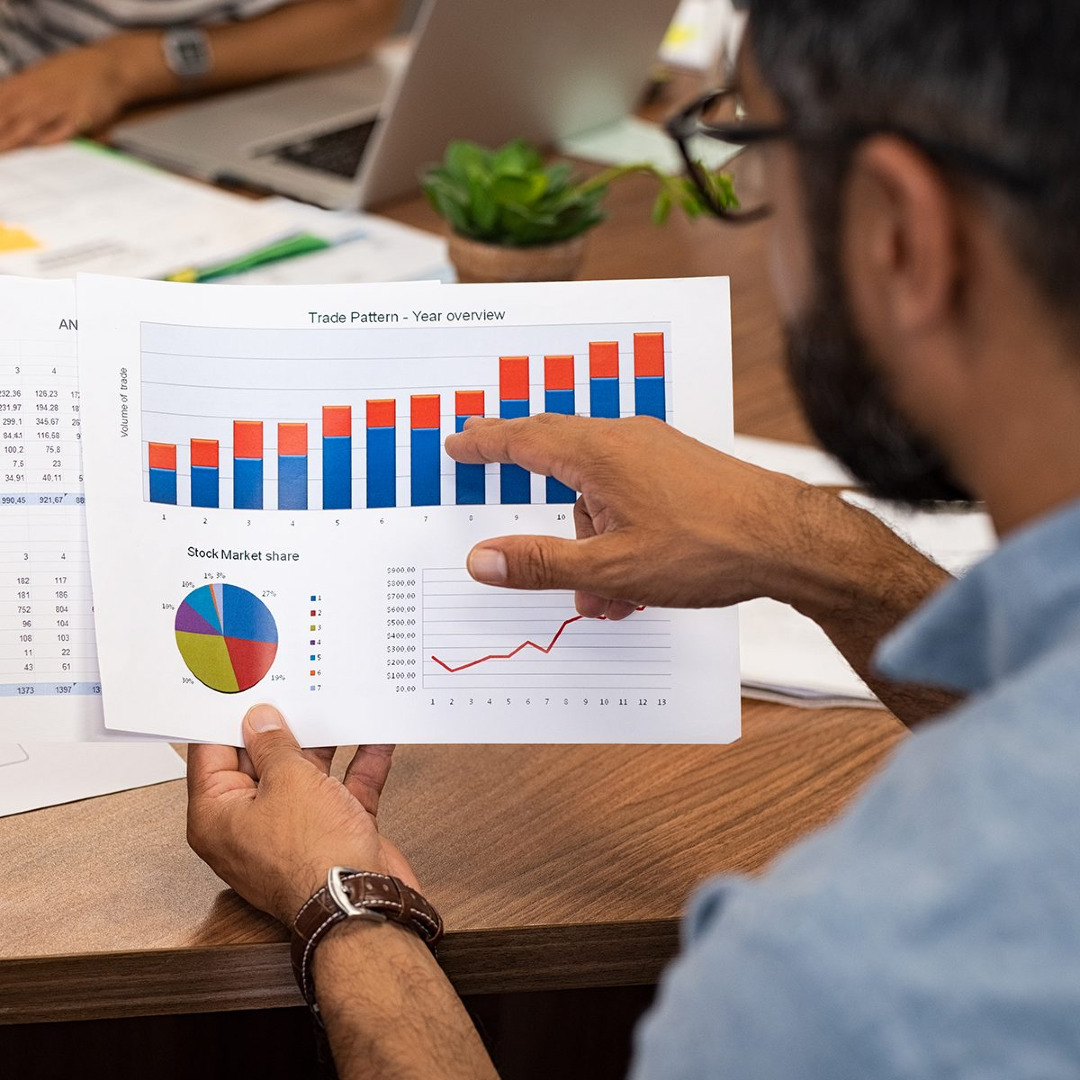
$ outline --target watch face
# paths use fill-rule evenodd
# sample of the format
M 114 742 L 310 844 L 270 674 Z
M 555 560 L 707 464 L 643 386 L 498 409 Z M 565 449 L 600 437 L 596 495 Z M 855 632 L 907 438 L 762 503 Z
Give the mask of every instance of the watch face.
M 200 43 L 190 38 L 186 38 L 177 43 L 177 58 L 179 63 L 183 68 L 188 69 L 201 65 L 203 58 L 203 50 Z
M 167 64 L 171 71 L 178 76 L 188 78 L 205 75 L 211 69 L 212 60 L 208 36 L 205 31 L 197 28 L 183 28 L 167 32 L 164 38 L 164 51 Z

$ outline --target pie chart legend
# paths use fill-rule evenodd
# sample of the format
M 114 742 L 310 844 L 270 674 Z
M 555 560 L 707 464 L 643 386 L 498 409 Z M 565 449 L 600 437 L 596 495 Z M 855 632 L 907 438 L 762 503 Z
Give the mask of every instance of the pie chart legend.
M 278 647 L 278 630 L 273 616 L 262 600 L 249 591 L 229 584 L 214 584 L 200 587 L 189 593 L 178 608 L 174 627 L 177 646 L 188 669 L 201 683 L 220 693 L 237 693 L 254 687 L 266 676 L 274 662 Z

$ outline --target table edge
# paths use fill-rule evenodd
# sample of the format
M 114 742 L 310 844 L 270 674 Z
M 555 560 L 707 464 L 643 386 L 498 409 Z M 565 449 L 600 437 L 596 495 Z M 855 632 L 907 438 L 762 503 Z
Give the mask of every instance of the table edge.
M 142 951 L 0 959 L 0 1025 L 290 1007 L 303 1005 L 293 979 L 287 942 L 239 945 L 184 947 Z M 640 985 L 653 985 L 678 948 L 679 919 L 670 918 L 622 923 L 540 925 L 449 932 L 439 948 L 440 961 L 455 990 L 462 995 Z

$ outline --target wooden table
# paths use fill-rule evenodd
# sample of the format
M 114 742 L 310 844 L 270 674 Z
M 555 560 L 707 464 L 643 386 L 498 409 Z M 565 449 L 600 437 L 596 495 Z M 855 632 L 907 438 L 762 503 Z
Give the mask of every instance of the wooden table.
M 426 891 L 450 927 L 441 955 L 449 975 L 461 993 L 651 984 L 676 949 L 679 912 L 694 885 L 712 872 L 756 872 L 792 842 L 832 818 L 879 766 L 904 730 L 889 713 L 839 709 L 808 711 L 745 700 L 741 741 L 726 747 L 554 746 L 402 747 L 380 811 L 383 828 L 407 852 Z M 289 1006 L 300 1003 L 289 968 L 285 930 L 238 899 L 186 848 L 184 784 L 173 783 L 0 820 L 0 1022 L 13 1023 Z M 782 372 L 778 321 L 766 277 L 766 226 L 740 227 L 675 220 L 658 230 L 647 219 L 654 188 L 635 178 L 613 191 L 611 219 L 593 237 L 583 276 L 611 278 L 724 274 L 732 276 L 736 428 L 748 434 L 803 440 L 807 437 Z M 438 227 L 432 211 L 417 197 L 386 208 L 391 217 L 423 227 Z

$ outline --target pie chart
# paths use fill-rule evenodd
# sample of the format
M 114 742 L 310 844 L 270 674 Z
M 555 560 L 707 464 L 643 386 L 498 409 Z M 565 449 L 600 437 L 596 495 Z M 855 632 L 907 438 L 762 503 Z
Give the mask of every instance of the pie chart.
M 191 673 L 204 685 L 221 693 L 237 693 L 257 685 L 269 671 L 277 654 L 278 636 L 275 620 L 266 605 L 250 591 L 228 584 L 205 585 L 189 593 L 180 605 L 175 620 L 175 637 L 180 654 Z

